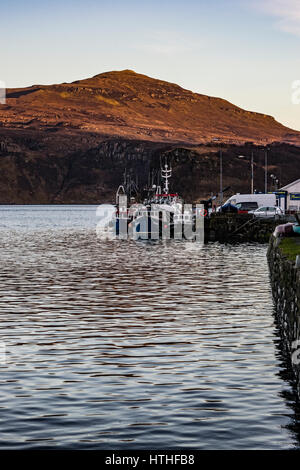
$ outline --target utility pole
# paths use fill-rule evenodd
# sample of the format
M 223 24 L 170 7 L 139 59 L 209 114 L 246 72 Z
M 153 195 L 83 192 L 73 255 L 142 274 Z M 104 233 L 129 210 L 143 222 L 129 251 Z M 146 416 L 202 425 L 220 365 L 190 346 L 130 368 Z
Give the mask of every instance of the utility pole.
M 268 153 L 266 148 L 265 153 L 265 194 L 267 193 L 268 185 L 268 180 L 267 182 L 268 178 L 267 174 L 268 168 Z
M 251 194 L 255 193 L 254 192 L 254 155 L 252 150 L 251 157 Z
M 254 153 L 252 150 L 250 161 L 249 159 L 249 157 L 244 155 L 239 155 L 238 158 L 241 159 L 247 159 L 248 162 L 249 160 L 251 165 L 251 194 L 254 194 Z
M 220 204 L 222 207 L 223 203 L 223 159 L 222 150 L 220 150 Z

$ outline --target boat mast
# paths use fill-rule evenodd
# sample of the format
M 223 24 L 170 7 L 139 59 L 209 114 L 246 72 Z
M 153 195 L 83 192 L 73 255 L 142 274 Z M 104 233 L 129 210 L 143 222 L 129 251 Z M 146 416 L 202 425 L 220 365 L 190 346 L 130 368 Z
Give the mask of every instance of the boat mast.
M 165 194 L 169 194 L 169 181 L 167 181 L 171 178 L 172 174 L 172 168 L 170 168 L 169 170 L 168 165 L 166 162 L 164 169 L 161 169 L 161 174 L 162 178 L 164 181 L 164 192 Z

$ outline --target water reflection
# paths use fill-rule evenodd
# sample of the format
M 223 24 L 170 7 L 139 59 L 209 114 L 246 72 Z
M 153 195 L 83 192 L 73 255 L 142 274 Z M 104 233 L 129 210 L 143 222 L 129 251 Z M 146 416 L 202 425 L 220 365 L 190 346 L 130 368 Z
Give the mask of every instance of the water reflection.
M 266 247 L 257 245 L 228 246 L 216 244 L 202 246 L 185 242 L 146 243 L 142 242 L 99 241 L 95 236 L 95 208 L 19 208 L 1 209 L 0 332 L 7 346 L 7 365 L 1 365 L 0 448 L 121 448 L 276 449 L 294 448 L 299 440 L 297 403 L 288 377 L 273 318 L 273 310 L 266 258 Z

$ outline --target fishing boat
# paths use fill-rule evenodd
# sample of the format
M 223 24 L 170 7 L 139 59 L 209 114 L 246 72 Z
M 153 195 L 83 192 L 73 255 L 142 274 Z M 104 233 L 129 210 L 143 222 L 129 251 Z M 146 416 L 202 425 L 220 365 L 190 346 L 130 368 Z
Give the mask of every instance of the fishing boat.
M 129 238 L 136 239 L 147 239 L 149 240 L 175 238 L 181 239 L 189 227 L 191 231 L 195 224 L 195 215 L 192 208 L 188 209 L 184 206 L 184 202 L 182 198 L 178 193 L 170 192 L 170 185 L 169 181 L 172 176 L 172 169 L 166 161 L 160 172 L 159 184 L 150 184 L 143 190 L 143 194 L 138 203 L 137 198 L 137 188 L 127 177 L 126 182 L 119 186 L 116 196 L 116 215 L 115 220 L 110 224 L 114 228 L 117 236 L 128 234 Z M 129 203 L 129 207 L 123 204 L 125 200 Z M 133 192 L 133 188 L 135 196 L 132 196 Z
M 182 198 L 178 193 L 170 192 L 170 180 L 172 176 L 172 169 L 166 161 L 164 167 L 161 167 L 160 176 L 161 184 L 156 185 L 152 184 L 147 190 L 147 195 L 143 200 L 142 205 L 130 224 L 129 230 L 132 226 L 137 238 L 152 239 L 165 238 L 163 239 L 174 238 L 181 238 L 189 225 L 190 229 L 194 226 L 194 215 L 192 209 L 188 210 L 184 207 L 184 202 Z

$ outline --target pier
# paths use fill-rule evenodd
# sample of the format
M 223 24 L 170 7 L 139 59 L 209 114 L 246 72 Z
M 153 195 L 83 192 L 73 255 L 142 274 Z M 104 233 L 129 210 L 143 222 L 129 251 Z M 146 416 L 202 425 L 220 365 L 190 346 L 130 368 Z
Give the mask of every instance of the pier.
M 230 243 L 239 242 L 251 242 L 268 243 L 271 236 L 277 225 L 289 222 L 294 221 L 294 216 L 289 216 L 270 218 L 257 218 L 247 214 L 237 214 L 233 213 L 221 214 L 214 214 L 205 220 L 205 241 L 218 241 L 222 243 L 226 242 Z

